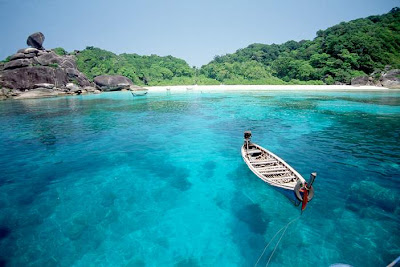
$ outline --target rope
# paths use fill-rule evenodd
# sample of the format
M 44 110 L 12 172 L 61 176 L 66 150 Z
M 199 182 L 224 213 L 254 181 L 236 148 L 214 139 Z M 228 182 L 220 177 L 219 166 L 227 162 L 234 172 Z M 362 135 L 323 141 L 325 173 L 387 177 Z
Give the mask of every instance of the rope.
M 276 249 L 284 235 L 290 224 L 294 222 L 295 221 L 300 218 L 300 215 L 289 222 L 279 230 L 278 230 L 269 242 L 265 247 L 254 266 L 255 267 L 256 267 L 263 256 L 266 250 L 278 234 L 283 230 L 285 230 L 284 231 L 274 248 L 274 249 L 270 257 L 269 258 L 267 263 L 266 265 L 267 267 Z
M 281 232 L 285 227 L 285 226 L 281 228 L 274 236 L 270 241 L 265 247 L 262 253 L 255 264 L 254 267 L 256 267 L 260 260 L 264 254 L 266 250 L 270 244 L 272 242 L 279 232 Z

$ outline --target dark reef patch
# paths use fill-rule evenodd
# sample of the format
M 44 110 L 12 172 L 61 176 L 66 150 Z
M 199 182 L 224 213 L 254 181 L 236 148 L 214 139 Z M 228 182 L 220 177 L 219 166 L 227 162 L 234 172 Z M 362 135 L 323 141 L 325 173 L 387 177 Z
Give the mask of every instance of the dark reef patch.
M 7 227 L 1 226 L 0 229 L 0 240 L 2 240 L 8 237 L 11 233 L 11 229 Z
M 247 224 L 247 225 L 252 232 L 256 234 L 261 234 L 261 235 L 265 233 L 267 228 L 267 221 L 263 218 L 265 217 L 262 210 L 258 204 L 251 204 L 243 207 L 237 211 L 235 213 L 236 217 L 241 221 Z
M 214 161 L 208 161 L 204 163 L 202 167 L 202 171 L 200 175 L 206 180 L 213 176 L 217 165 L 216 164 Z
M 195 259 L 191 258 L 187 258 L 189 259 L 185 259 L 180 261 L 173 266 L 177 267 L 195 267 L 200 266 Z

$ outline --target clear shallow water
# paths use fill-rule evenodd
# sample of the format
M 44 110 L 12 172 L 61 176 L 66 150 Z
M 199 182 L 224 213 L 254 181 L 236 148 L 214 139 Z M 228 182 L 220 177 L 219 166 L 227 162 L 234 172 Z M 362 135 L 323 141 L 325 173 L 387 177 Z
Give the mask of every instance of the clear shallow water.
M 299 220 L 291 224 L 271 260 L 270 266 L 327 266 L 338 262 L 361 266 L 385 266 L 400 255 L 400 137 L 400 93 L 302 92 L 183 93 L 179 94 L 151 93 L 146 97 L 134 99 L 126 92 L 77 97 L 0 102 L 0 169 L 0 263 L 9 266 L 217 266 L 253 266 L 265 246 L 279 229 L 301 213 L 284 196 L 264 183 L 249 171 L 240 156 L 243 130 L 253 131 L 253 141 L 268 148 L 283 158 L 308 179 L 311 171 L 318 171 L 315 197 Z M 264 266 L 277 242 L 273 242 L 258 265 Z

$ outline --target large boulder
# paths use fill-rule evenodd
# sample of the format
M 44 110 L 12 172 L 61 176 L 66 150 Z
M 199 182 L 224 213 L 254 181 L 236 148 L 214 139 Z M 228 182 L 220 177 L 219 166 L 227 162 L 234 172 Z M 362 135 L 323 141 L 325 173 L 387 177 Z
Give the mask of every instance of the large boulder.
M 77 67 L 76 60 L 75 56 L 70 55 L 66 55 L 66 56 L 61 57 L 61 60 L 60 67 L 65 68 L 72 68 L 76 69 Z
M 392 70 L 391 70 L 381 76 L 380 81 L 382 85 L 383 86 L 389 88 L 400 88 L 400 69 L 394 69 Z
M 52 84 L 56 87 L 61 88 L 65 88 L 66 84 L 71 82 L 75 83 L 81 87 L 91 86 L 92 84 L 83 73 L 79 72 L 76 67 L 76 60 L 74 56 L 59 56 L 52 51 L 42 50 L 38 50 L 34 48 L 29 48 L 27 49 L 21 49 L 9 59 L 11 60 L 0 67 L 0 87 L 25 90 L 28 89 L 38 88 L 37 84 L 47 83 Z
M 94 82 L 99 89 L 103 91 L 115 91 L 125 89 L 129 89 L 132 84 L 133 86 L 133 82 L 128 78 L 123 76 L 117 75 L 102 75 L 94 78 Z
M 28 37 L 27 44 L 33 47 L 27 48 L 19 49 L 16 54 L 12 55 L 6 63 L 0 62 L 0 99 L 13 98 L 30 98 L 54 96 L 68 94 L 78 94 L 88 92 L 89 91 L 82 88 L 94 86 L 86 77 L 86 76 L 77 69 L 76 58 L 72 55 L 58 55 L 53 51 L 43 49 L 44 34 L 38 32 Z M 98 89 L 90 90 L 89 92 L 98 93 Z
M 61 57 L 52 51 L 50 52 L 44 53 L 39 55 L 39 56 L 34 59 L 36 63 L 41 65 L 44 66 L 52 65 L 57 64 L 58 67 L 60 65 L 62 61 Z
M 356 86 L 361 86 L 370 85 L 370 77 L 368 76 L 358 76 L 360 77 L 356 77 L 351 80 L 351 85 Z
M 28 45 L 34 48 L 42 50 L 44 49 L 42 45 L 45 39 L 44 34 L 40 32 L 37 32 L 30 35 L 27 40 L 27 45 Z
M 17 68 L 26 67 L 32 64 L 32 61 L 28 59 L 18 59 L 8 62 L 4 65 L 4 69 L 6 70 L 9 69 L 13 69 Z
M 29 66 L 19 68 L 4 70 L 0 75 L 0 85 L 6 88 L 19 89 L 25 90 L 35 88 L 35 84 L 46 83 L 53 84 L 57 87 L 64 87 L 69 81 L 66 73 L 63 69 L 59 68 L 55 68 L 46 66 Z
M 9 60 L 12 61 L 12 60 L 21 59 L 32 58 L 36 56 L 36 54 L 34 53 L 30 53 L 24 54 L 26 53 L 17 53 L 13 55 L 12 55 Z

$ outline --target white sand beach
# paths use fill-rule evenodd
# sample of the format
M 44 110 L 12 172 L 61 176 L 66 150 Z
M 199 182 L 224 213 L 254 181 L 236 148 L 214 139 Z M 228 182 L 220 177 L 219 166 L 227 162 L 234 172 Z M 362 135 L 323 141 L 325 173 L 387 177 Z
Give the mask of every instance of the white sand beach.
M 299 90 L 308 91 L 327 91 L 331 90 L 338 91 L 338 90 L 343 91 L 399 91 L 400 89 L 391 89 L 383 87 L 373 86 L 361 86 L 339 85 L 183 85 L 179 86 L 154 86 L 144 87 L 151 92 L 170 91 L 237 91 L 276 91 L 289 91 L 293 90 L 295 91 Z

